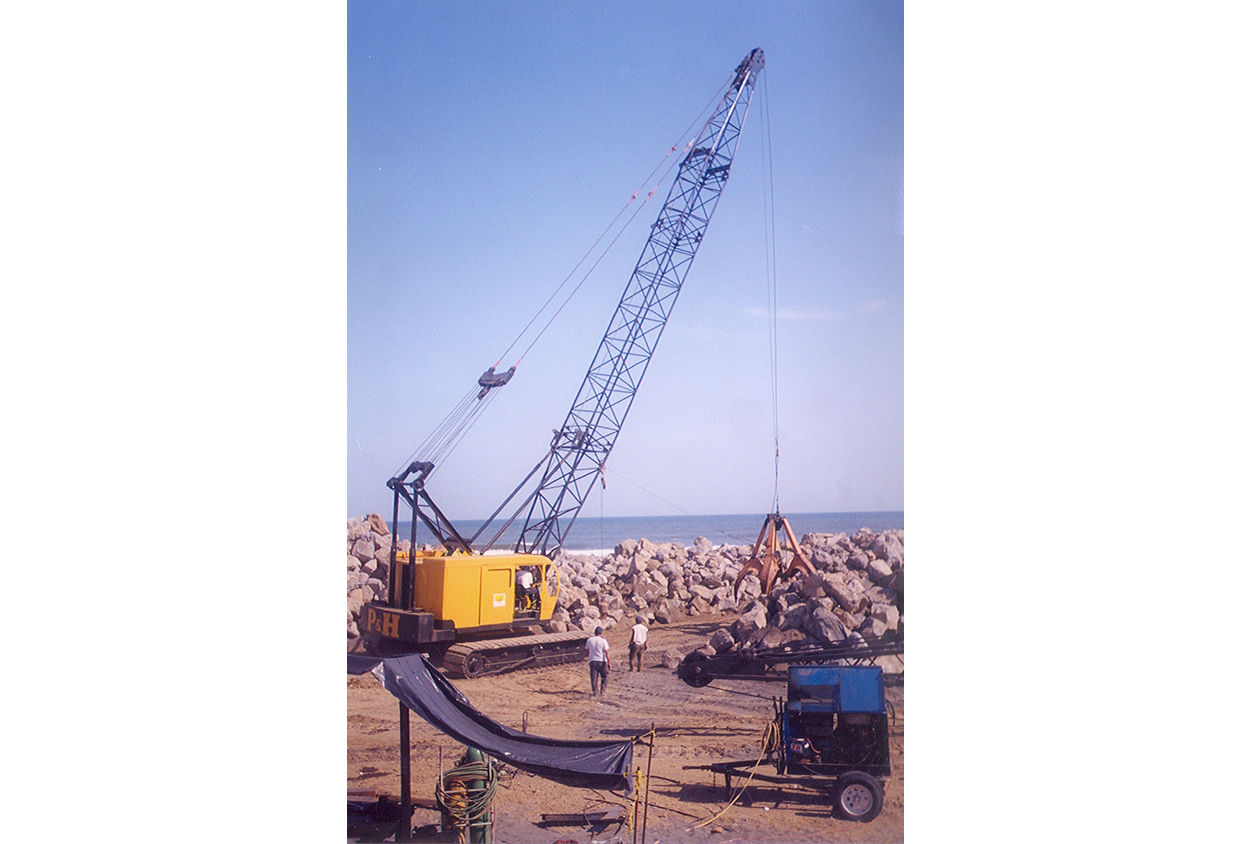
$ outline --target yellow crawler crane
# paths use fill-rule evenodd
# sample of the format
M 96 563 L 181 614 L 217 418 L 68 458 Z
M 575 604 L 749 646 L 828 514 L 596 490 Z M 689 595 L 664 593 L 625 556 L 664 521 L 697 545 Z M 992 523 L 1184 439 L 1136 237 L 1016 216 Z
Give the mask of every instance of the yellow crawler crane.
M 364 630 L 374 651 L 423 651 L 435 656 L 443 655 L 443 665 L 452 676 L 474 677 L 521 667 L 548 665 L 582 658 L 587 634 L 582 631 L 542 634 L 540 625 L 553 616 L 560 584 L 557 569 L 549 558 L 538 554 L 470 554 L 437 549 L 397 553 L 391 571 L 388 603 L 374 603 L 364 607 Z M 518 585 L 520 571 L 531 573 L 534 586 L 525 589 Z
M 764 63 L 763 50 L 755 49 L 736 67 L 714 112 L 682 152 L 678 172 L 636 266 L 562 426 L 554 431 L 548 452 L 472 537 L 465 539 L 437 507 L 425 486 L 438 458 L 448 453 L 495 395 L 512 380 L 519 363 L 499 373 L 500 360 L 488 368 L 429 441 L 415 451 L 430 458 L 413 460 L 387 482 L 394 493 L 393 550 L 388 599 L 364 607 L 366 645 L 375 652 L 420 651 L 440 656 L 451 675 L 472 677 L 519 667 L 576 660 L 584 656 L 585 631 L 543 634 L 542 625 L 553 617 L 560 583 L 553 561 L 594 484 L 603 477 L 606 462 L 727 181 L 756 78 Z M 539 479 L 494 535 L 477 551 L 471 546 L 539 473 Z M 521 516 L 524 524 L 511 554 L 486 553 Z M 408 553 L 399 553 L 400 503 L 410 508 Z M 419 549 L 417 527 L 420 521 L 441 543 L 436 551 Z M 531 584 L 518 584 L 522 571 L 531 574 Z

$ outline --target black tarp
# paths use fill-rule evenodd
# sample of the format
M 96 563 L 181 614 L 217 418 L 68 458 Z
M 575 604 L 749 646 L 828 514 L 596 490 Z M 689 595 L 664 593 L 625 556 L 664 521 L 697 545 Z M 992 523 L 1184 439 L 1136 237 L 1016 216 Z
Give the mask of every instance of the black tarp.
M 358 675 L 373 671 L 387 689 L 411 710 L 454 739 L 517 768 L 564 784 L 629 791 L 633 741 L 591 741 L 550 739 L 515 730 L 494 721 L 473 707 L 466 697 L 420 654 L 383 658 L 348 654 L 348 673 Z

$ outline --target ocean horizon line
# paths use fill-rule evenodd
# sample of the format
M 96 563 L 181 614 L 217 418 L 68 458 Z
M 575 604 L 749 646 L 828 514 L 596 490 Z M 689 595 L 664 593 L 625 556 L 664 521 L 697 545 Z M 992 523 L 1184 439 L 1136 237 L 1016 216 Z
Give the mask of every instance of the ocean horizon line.
M 690 519 L 717 518 L 739 518 L 754 517 L 762 519 L 769 515 L 762 511 L 754 513 L 680 514 L 625 515 L 594 515 L 582 514 L 577 521 L 585 521 L 593 519 Z M 902 514 L 906 511 L 900 509 L 882 510 L 807 511 L 780 511 L 781 515 L 787 518 L 794 516 L 836 515 L 885 514 Z M 483 524 L 483 520 L 450 518 L 456 524 Z M 347 518 L 359 518 L 365 514 L 351 514 Z M 386 518 L 386 514 L 379 511 L 372 511 Z M 504 521 L 495 518 L 494 523 Z
M 691 548 L 700 536 L 715 545 L 754 545 L 769 514 L 746 514 L 714 514 L 694 516 L 589 516 L 577 518 L 571 525 L 560 546 L 569 553 L 608 555 L 625 540 L 647 539 L 658 544 L 675 543 Z M 866 510 L 868 511 L 781 512 L 800 540 L 807 533 L 845 533 L 851 536 L 863 527 L 878 532 L 904 528 L 904 510 Z M 498 518 L 485 529 L 483 521 L 452 520 L 455 527 L 479 550 L 488 551 L 482 544 L 506 523 Z M 521 525 L 515 524 L 492 549 L 499 551 L 513 546 Z M 480 537 L 472 539 L 478 530 Z

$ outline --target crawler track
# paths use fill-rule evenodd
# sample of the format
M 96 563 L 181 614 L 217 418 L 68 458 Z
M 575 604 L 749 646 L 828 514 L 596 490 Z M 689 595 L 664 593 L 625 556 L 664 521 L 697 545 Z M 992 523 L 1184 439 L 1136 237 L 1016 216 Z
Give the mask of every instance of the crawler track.
M 578 632 L 533 635 L 502 639 L 476 641 L 454 644 L 444 654 L 443 667 L 450 676 L 472 678 L 505 672 L 520 668 L 549 666 L 579 660 L 586 654 L 584 646 L 589 634 Z

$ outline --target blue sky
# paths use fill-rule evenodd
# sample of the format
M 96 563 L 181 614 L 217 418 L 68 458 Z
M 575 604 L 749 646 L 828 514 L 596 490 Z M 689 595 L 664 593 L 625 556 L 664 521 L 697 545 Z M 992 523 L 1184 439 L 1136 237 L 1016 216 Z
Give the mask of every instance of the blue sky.
M 608 515 L 752 513 L 771 509 L 774 487 L 767 222 L 774 223 L 781 509 L 785 512 L 903 509 L 903 23 L 901 5 L 881 2 L 719 3 L 349 3 L 348 8 L 347 514 L 391 511 L 387 481 L 489 365 L 493 365 L 692 121 L 706 116 L 735 66 L 754 47 L 766 56 L 730 180 L 608 464 L 608 486 L 591 494 L 584 511 Z M 540 458 L 568 409 L 675 174 L 669 163 L 655 198 L 628 227 L 464 441 L 434 474 L 428 489 L 452 518 L 485 519 Z

